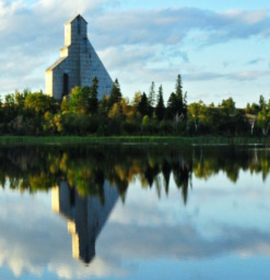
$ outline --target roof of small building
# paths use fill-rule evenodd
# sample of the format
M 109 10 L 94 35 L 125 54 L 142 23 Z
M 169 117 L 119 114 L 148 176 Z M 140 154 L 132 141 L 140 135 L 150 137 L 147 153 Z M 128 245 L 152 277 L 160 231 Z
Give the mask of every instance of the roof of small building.
M 69 20 L 66 24 L 68 24 L 74 21 L 75 19 L 79 18 L 83 19 L 87 24 L 87 21 L 79 14 L 75 16 Z
M 57 61 L 48 68 L 47 67 L 46 72 L 54 69 L 55 68 L 64 61 L 67 57 L 60 57 Z

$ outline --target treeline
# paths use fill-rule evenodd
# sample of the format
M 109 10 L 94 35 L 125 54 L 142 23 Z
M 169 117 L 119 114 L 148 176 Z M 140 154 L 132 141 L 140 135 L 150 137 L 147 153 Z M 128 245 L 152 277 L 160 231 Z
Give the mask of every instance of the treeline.
M 267 135 L 270 127 L 270 102 L 266 102 L 263 96 L 260 96 L 259 103 L 247 104 L 245 109 L 237 109 L 232 98 L 228 98 L 217 105 L 213 103 L 207 105 L 202 101 L 187 104 L 187 93 L 183 92 L 181 74 L 176 78 L 175 91 L 171 93 L 167 101 L 164 101 L 162 84 L 156 91 L 155 82 L 151 83 L 148 93 L 136 92 L 132 100 L 123 97 L 118 80 L 116 79 L 109 95 L 105 95 L 100 101 L 98 97 L 98 79 L 94 78 L 91 86 L 77 87 L 73 88 L 70 94 L 66 96 L 59 102 L 46 95 L 42 91 L 33 93 L 27 89 L 22 92 L 17 91 L 11 94 L 7 94 L 0 107 L 0 135 L 78 135 L 82 136 L 91 135 L 98 136 L 121 135 L 170 135 L 181 136 L 214 135 L 232 136 Z

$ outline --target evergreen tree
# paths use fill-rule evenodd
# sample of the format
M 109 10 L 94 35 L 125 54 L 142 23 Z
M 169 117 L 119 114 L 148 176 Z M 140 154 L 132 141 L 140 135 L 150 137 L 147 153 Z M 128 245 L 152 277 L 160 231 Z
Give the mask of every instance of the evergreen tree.
M 97 77 L 94 77 L 93 81 L 92 79 L 92 84 L 90 88 L 89 97 L 89 111 L 92 115 L 93 114 L 97 113 L 98 107 L 98 81 Z
M 176 92 L 175 92 L 177 100 L 178 112 L 179 114 L 183 112 L 183 101 L 182 84 L 182 79 L 180 74 L 178 74 L 176 82 L 176 88 L 175 86 Z
M 149 115 L 149 107 L 147 98 L 145 93 L 144 92 L 138 105 L 137 111 L 138 110 L 140 112 L 141 116 Z
M 177 96 L 176 95 L 174 92 L 172 92 L 168 100 L 167 105 L 167 114 L 166 114 L 168 119 L 173 119 L 176 115 L 177 114 L 179 109 L 178 108 Z
M 156 83 L 152 82 L 150 88 L 148 98 L 148 102 L 150 107 L 154 107 L 156 99 L 155 96 L 155 84 Z
M 157 119 L 160 121 L 164 118 L 165 109 L 163 97 L 163 90 L 162 85 L 160 85 L 158 93 L 158 97 L 157 104 L 155 112 L 156 112 Z
M 259 105 L 260 109 L 261 110 L 266 107 L 266 102 L 264 96 L 260 95 L 259 101 Z
M 186 118 L 187 114 L 187 92 L 185 92 L 183 99 L 183 103 L 182 112 L 185 118 Z
M 117 103 L 120 104 L 122 98 L 122 94 L 120 89 L 120 85 L 118 81 L 118 79 L 116 79 L 112 87 L 110 95 L 109 105 L 110 107 L 114 105 L 113 104 Z

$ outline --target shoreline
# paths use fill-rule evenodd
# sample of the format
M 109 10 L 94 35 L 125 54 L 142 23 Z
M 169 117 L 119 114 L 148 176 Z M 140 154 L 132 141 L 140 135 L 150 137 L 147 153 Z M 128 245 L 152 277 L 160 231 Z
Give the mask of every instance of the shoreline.
M 112 144 L 131 145 L 139 144 L 146 145 L 168 145 L 172 144 L 177 145 L 242 145 L 266 145 L 270 144 L 270 137 L 223 137 L 219 136 L 197 137 L 188 137 L 154 136 L 110 136 L 106 137 L 88 136 L 81 137 L 79 136 L 0 136 L 0 145 L 28 145 L 32 144 L 45 145 L 76 144 L 97 144 L 114 145 Z

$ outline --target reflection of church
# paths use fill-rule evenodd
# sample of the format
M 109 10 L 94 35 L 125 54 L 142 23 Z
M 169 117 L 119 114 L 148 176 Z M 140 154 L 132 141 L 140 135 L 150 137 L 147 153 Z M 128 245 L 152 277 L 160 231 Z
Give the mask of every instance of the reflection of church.
M 61 214 L 68 220 L 68 230 L 72 235 L 72 245 L 73 257 L 83 260 L 86 263 L 90 263 L 95 255 L 95 243 L 98 236 L 106 222 L 118 198 L 118 193 L 116 188 L 110 186 L 108 182 L 105 182 L 103 186 L 104 190 L 104 203 L 102 204 L 98 196 L 91 197 L 90 195 L 83 197 L 78 194 L 75 187 L 70 188 L 66 181 L 62 181 L 59 186 L 52 188 L 52 210 Z

